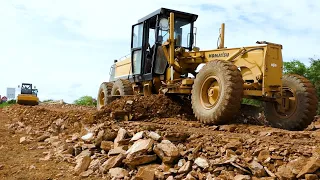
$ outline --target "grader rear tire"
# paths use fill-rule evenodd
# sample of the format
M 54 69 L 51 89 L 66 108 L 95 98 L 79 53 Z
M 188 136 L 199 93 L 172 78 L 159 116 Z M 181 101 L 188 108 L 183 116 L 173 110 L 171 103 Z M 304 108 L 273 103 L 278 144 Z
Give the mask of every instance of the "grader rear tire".
M 105 106 L 111 102 L 109 97 L 108 99 L 107 95 L 108 96 L 111 95 L 111 92 L 113 84 L 112 82 L 103 82 L 100 86 L 98 93 L 97 104 L 97 109 L 99 110 L 104 106 Z
M 282 113 L 278 110 L 278 103 L 274 102 L 264 102 L 265 115 L 266 119 L 270 124 L 273 127 L 289 130 L 302 130 L 308 126 L 313 120 L 316 115 L 317 107 L 318 100 L 317 99 L 316 91 L 311 82 L 305 78 L 298 75 L 293 74 L 289 75 L 284 75 L 282 81 L 283 79 L 283 86 L 290 88 L 285 93 L 289 98 L 289 108 L 286 112 Z
M 130 81 L 129 80 L 119 79 L 113 84 L 113 86 L 111 91 L 111 95 L 118 95 L 122 96 L 127 95 L 133 95 L 133 89 Z
M 237 67 L 230 62 L 220 60 L 216 60 L 207 63 L 199 72 L 196 77 L 192 90 L 192 96 L 191 98 L 192 108 L 197 119 L 201 122 L 209 125 L 226 123 L 233 118 L 234 115 L 238 113 L 241 105 L 241 101 L 243 93 L 243 81 L 240 72 Z

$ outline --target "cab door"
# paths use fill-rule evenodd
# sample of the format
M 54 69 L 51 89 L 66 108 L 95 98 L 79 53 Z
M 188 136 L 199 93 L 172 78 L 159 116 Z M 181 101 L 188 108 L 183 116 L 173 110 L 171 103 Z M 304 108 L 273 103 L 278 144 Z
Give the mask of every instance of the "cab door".
M 141 75 L 142 65 L 142 61 L 144 57 L 144 42 L 144 23 L 142 22 L 132 26 L 132 30 L 131 47 L 131 55 L 132 69 L 132 73 L 134 77 L 138 77 Z

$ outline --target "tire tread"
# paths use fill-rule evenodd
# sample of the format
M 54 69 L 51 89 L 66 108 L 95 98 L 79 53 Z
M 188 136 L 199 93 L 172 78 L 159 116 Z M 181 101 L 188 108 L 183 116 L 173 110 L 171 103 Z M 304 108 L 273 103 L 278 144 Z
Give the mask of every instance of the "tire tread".
M 197 86 L 201 86 L 201 79 L 195 79 L 192 90 L 192 107 L 196 118 L 203 123 L 211 125 L 214 124 L 220 124 L 225 123 L 233 118 L 233 117 L 237 112 L 240 109 L 243 92 L 243 80 L 240 72 L 236 66 L 230 62 L 221 60 L 215 60 L 209 62 L 201 69 L 199 73 L 206 73 L 215 67 L 219 67 L 222 72 L 216 72 L 224 74 L 225 78 L 225 95 L 222 100 L 222 101 L 219 105 L 214 113 L 202 115 L 201 110 L 202 106 L 199 104 L 197 96 L 199 92 L 196 91 Z
M 316 90 L 310 81 L 304 77 L 296 74 L 288 74 L 283 76 L 284 82 L 289 82 L 294 83 L 294 85 L 303 92 L 299 92 L 300 98 L 297 102 L 299 102 L 299 108 L 297 108 L 293 115 L 288 118 L 279 118 L 276 113 L 273 107 L 273 103 L 265 103 L 265 116 L 267 120 L 273 127 L 285 129 L 290 130 L 301 130 L 305 129 L 309 125 L 310 125 L 316 115 L 317 109 L 318 99 L 316 94 Z

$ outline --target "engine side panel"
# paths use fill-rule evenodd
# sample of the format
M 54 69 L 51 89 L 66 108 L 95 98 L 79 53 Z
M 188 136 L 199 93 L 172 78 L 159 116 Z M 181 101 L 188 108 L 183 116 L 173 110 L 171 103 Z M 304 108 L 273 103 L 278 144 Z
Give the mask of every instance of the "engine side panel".
M 127 77 L 132 75 L 131 62 L 131 58 L 127 58 L 127 59 L 121 61 L 114 64 L 111 68 L 112 68 L 111 70 L 109 82 L 114 81 L 118 79 L 129 78 Z

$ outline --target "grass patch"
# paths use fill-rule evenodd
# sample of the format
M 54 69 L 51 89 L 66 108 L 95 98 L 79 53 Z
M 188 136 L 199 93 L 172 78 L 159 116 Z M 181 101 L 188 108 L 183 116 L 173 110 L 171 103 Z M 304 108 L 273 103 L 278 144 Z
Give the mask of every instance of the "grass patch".
M 5 102 L 0 104 L 0 108 L 3 108 L 11 105 L 13 104 L 7 104 L 9 103 Z
M 9 100 L 9 101 L 1 103 L 0 106 L 0 108 L 3 108 L 11 105 L 16 104 L 16 100 Z
M 258 100 L 252 99 L 243 98 L 241 103 L 244 104 L 250 105 L 258 107 L 262 107 L 262 102 Z

